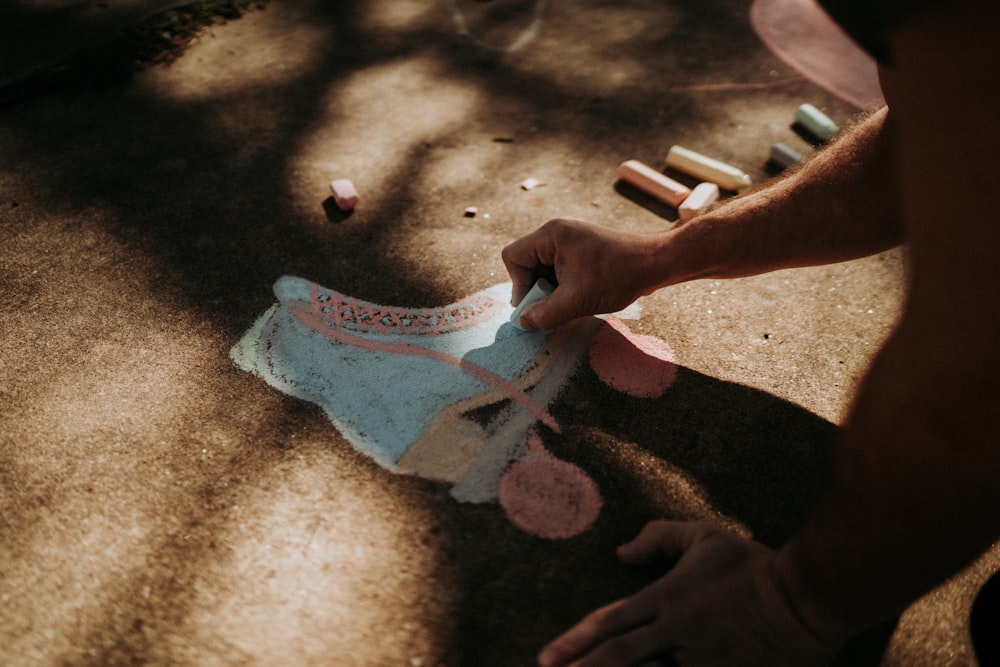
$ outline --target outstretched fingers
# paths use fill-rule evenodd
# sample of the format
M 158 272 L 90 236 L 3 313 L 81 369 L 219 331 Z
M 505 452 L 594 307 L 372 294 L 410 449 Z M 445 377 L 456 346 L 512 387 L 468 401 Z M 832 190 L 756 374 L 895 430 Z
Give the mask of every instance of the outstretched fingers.
M 659 520 L 648 523 L 635 539 L 619 547 L 617 553 L 620 560 L 629 565 L 645 565 L 659 559 L 676 560 L 686 552 L 701 538 L 709 528 L 704 524 L 696 522 Z

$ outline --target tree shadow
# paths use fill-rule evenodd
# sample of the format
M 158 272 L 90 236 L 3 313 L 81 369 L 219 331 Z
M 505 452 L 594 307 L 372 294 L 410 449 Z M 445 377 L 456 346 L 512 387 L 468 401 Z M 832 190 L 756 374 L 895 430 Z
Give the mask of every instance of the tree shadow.
M 281 274 L 301 275 L 370 301 L 418 306 L 444 304 L 484 286 L 486 272 L 457 287 L 412 257 L 417 229 L 443 224 L 421 217 L 423 155 L 417 150 L 376 157 L 397 188 L 393 198 L 371 204 L 370 225 L 333 215 L 318 195 L 314 209 L 303 212 L 289 183 L 290 165 L 315 126 L 331 122 L 323 99 L 358 73 L 426 53 L 449 65 L 443 77 L 478 89 L 486 101 L 484 115 L 432 137 L 445 145 L 460 145 L 470 128 L 509 128 L 513 109 L 520 129 L 533 124 L 549 140 L 568 142 L 586 156 L 638 157 L 654 163 L 663 149 L 651 137 L 679 133 L 693 119 L 705 125 L 723 113 L 696 97 L 671 94 L 673 86 L 726 70 L 737 80 L 758 67 L 745 53 L 762 50 L 745 20 L 728 1 L 660 3 L 669 31 L 618 56 L 636 60 L 635 72 L 666 74 L 611 88 L 581 86 L 572 60 L 563 69 L 525 65 L 520 54 L 485 53 L 453 31 L 447 9 L 439 8 L 410 30 L 370 32 L 364 25 L 368 1 L 344 0 L 306 4 L 310 22 L 328 32 L 306 67 L 279 85 L 247 84 L 224 96 L 175 101 L 136 86 L 39 92 L 0 113 L 8 154 L 30 178 L 31 193 L 10 192 L 17 209 L 0 200 L 9 225 L 35 225 L 40 237 L 50 231 L 42 218 L 100 217 L 107 231 L 136 258 L 107 272 L 85 273 L 102 251 L 75 246 L 75 229 L 54 230 L 67 258 L 59 270 L 109 282 L 111 290 L 132 280 L 155 285 L 161 300 L 150 307 L 201 313 L 222 334 L 221 355 L 272 301 L 271 284 Z M 660 399 L 633 399 L 614 393 L 584 368 L 554 408 L 567 426 L 563 436 L 545 443 L 555 454 L 585 468 L 600 484 L 606 503 L 596 528 L 572 540 L 548 543 L 516 530 L 497 507 L 452 503 L 442 485 L 420 487 L 450 528 L 447 537 L 459 577 L 460 619 L 444 664 L 524 665 L 542 644 L 584 612 L 635 589 L 651 573 L 626 569 L 613 559 L 613 548 L 654 517 L 696 515 L 707 507 L 750 528 L 764 542 L 777 545 L 796 527 L 814 497 L 835 427 L 807 411 L 765 393 L 682 369 L 677 384 Z M 163 544 L 159 552 L 185 564 L 155 573 L 179 593 L 202 561 L 221 558 L 207 539 L 194 545 Z M 239 488 L 279 455 L 266 449 L 214 465 L 212 471 Z M 281 401 L 273 423 L 247 438 L 247 448 L 271 441 L 289 420 L 319 420 L 318 415 Z M 133 635 L 98 658 L 108 663 L 141 662 L 147 650 L 140 622 Z M 246 124 L 274 105 L 281 110 L 250 147 L 228 126 Z M 8 293 L 30 293 L 28 278 L 2 266 Z M 51 336 L 56 345 L 79 333 L 55 317 Z M 658 495 L 656 489 L 687 483 L 690 493 L 679 500 Z M 192 511 L 185 521 L 203 526 L 222 519 L 209 508 L 207 516 Z M 496 251 L 513 236 L 508 227 L 489 232 Z M 648 155 L 619 156 L 625 146 L 647 146 Z M 565 36 L 585 52 L 591 33 Z M 226 397 L 233 381 L 229 376 L 212 378 Z M 47 244 L 28 259 L 46 265 Z M 138 574 L 129 595 L 138 596 L 143 580 Z M 397 108 L 397 123 L 407 123 L 406 108 Z M 60 379 L 39 377 L 36 389 Z M 15 534 L 28 520 L 10 523 Z

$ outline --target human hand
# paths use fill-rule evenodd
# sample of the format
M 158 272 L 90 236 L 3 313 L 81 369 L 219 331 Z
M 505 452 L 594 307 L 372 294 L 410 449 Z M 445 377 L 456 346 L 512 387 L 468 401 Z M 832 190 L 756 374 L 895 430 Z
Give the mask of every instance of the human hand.
M 598 609 L 543 649 L 538 658 L 541 667 L 614 667 L 665 663 L 696 667 L 752 665 L 768 667 L 826 665 L 834 658 L 836 647 L 822 642 L 800 623 L 784 595 L 779 591 L 772 573 L 774 553 L 771 549 L 707 523 L 666 521 L 650 522 L 635 540 L 618 548 L 618 557 L 629 565 L 643 565 L 662 558 L 674 563 L 663 577 L 632 596 Z
M 572 219 L 554 219 L 504 248 L 501 255 L 513 282 L 512 302 L 516 307 L 538 277 L 545 277 L 557 286 L 551 295 L 527 308 L 520 319 L 525 329 L 551 330 L 577 317 L 618 311 L 626 307 L 639 297 L 649 293 L 656 287 L 654 254 L 656 245 L 654 236 L 621 231 Z

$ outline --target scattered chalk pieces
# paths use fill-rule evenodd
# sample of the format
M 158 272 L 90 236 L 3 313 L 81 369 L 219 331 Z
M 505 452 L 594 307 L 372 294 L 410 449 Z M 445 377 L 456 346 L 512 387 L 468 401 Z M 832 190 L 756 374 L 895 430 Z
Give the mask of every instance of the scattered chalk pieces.
M 795 119 L 811 133 L 818 138 L 825 141 L 829 139 L 835 135 L 839 129 L 836 123 L 814 105 L 806 103 L 799 106 L 794 113 Z
M 702 182 L 695 187 L 690 194 L 678 208 L 679 218 L 685 222 L 693 218 L 719 199 L 720 195 L 719 185 L 708 182 Z
M 544 184 L 536 178 L 528 178 L 521 182 L 520 187 L 524 190 L 529 191 L 539 186 Z
M 335 179 L 330 184 L 330 188 L 336 204 L 341 210 L 346 211 L 354 209 L 359 200 L 359 196 L 355 187 L 351 180 L 347 179 Z
M 464 209 L 464 217 L 475 217 L 478 213 L 478 207 L 470 206 Z
M 687 197 L 691 191 L 688 187 L 637 160 L 628 160 L 620 165 L 618 169 L 619 178 L 640 190 L 673 207 L 679 206 Z

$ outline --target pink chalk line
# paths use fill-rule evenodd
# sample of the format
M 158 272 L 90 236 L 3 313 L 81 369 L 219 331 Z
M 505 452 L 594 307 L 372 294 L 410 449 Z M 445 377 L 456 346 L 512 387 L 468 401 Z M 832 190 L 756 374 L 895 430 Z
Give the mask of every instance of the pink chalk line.
M 768 82 L 752 83 L 726 82 L 710 84 L 697 84 L 670 88 L 669 92 L 675 93 L 692 92 L 720 92 L 746 90 L 767 90 L 803 81 L 801 77 L 789 77 L 782 79 Z
M 427 358 L 457 368 L 486 385 L 494 387 L 512 400 L 526 409 L 554 432 L 560 433 L 561 429 L 553 416 L 526 393 L 501 376 L 477 364 L 453 355 L 411 344 L 372 340 L 351 333 L 328 321 L 329 312 L 325 312 L 325 302 L 320 301 L 317 283 L 310 283 L 310 301 L 308 306 L 293 304 L 290 308 L 291 312 L 299 321 L 313 330 L 338 342 L 375 351 Z M 368 304 L 381 311 L 389 309 L 381 309 L 373 304 Z

